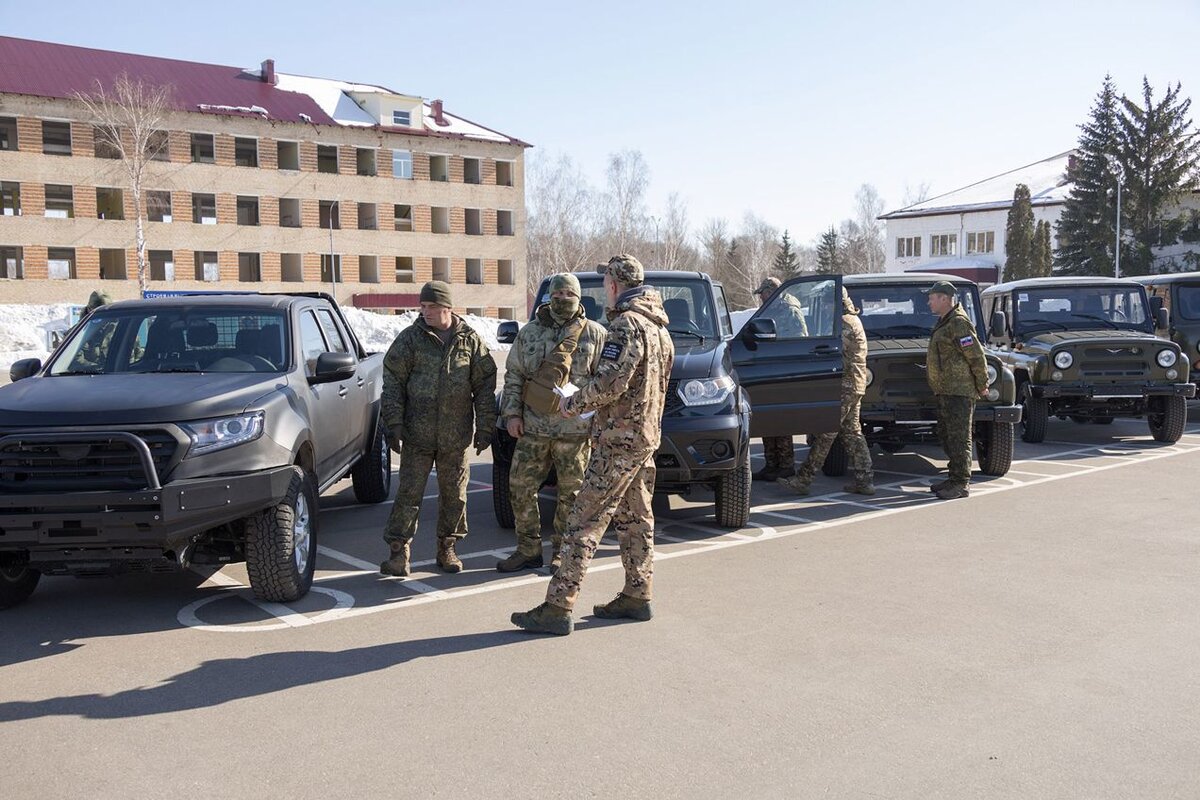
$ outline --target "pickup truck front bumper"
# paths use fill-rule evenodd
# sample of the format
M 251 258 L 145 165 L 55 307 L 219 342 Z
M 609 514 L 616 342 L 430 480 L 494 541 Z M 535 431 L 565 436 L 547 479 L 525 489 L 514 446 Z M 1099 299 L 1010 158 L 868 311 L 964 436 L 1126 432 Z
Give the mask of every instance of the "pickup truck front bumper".
M 889 424 L 908 424 L 935 423 L 937 418 L 936 408 L 931 406 L 908 407 L 863 409 L 860 413 L 861 422 L 878 425 Z M 1018 405 L 982 405 L 977 403 L 973 418 L 974 422 L 1000 422 L 1017 423 L 1021 420 L 1022 407 Z
M 1181 396 L 1189 399 L 1195 397 L 1197 386 L 1193 383 L 1163 384 L 1143 385 L 1131 384 L 1106 386 L 1102 385 L 1068 384 L 1029 384 L 1029 388 L 1034 398 L 1078 398 L 1099 400 L 1148 398 L 1154 396 Z

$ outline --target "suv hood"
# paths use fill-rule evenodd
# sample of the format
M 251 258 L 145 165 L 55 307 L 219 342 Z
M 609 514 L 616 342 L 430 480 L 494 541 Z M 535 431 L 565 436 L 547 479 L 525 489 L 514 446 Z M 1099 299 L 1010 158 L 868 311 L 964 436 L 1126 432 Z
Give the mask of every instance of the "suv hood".
M 710 340 L 700 343 L 687 336 L 683 337 L 673 337 L 675 346 L 674 360 L 670 376 L 671 380 L 701 378 L 708 378 L 714 375 L 714 363 L 719 354 L 725 352 L 725 342 L 720 340 Z M 692 341 L 696 344 L 687 344 Z
M 286 374 L 230 373 L 160 373 L 156 374 L 123 374 L 84 376 L 31 377 L 0 389 L 0 424 L 6 426 L 31 426 L 42 427 L 116 425 L 179 422 L 240 413 L 253 401 L 273 388 L 287 383 Z
M 1058 345 L 1069 343 L 1082 342 L 1090 345 L 1110 343 L 1125 345 L 1141 342 L 1148 346 L 1157 344 L 1168 345 L 1167 341 L 1142 331 L 1102 329 L 1091 329 L 1087 330 L 1059 331 L 1046 331 L 1023 339 L 1024 349 L 1043 349 L 1048 350 Z
M 918 352 L 925 355 L 928 351 L 929 338 L 904 338 L 886 339 L 868 338 L 868 356 L 887 355 L 897 355 L 905 353 Z

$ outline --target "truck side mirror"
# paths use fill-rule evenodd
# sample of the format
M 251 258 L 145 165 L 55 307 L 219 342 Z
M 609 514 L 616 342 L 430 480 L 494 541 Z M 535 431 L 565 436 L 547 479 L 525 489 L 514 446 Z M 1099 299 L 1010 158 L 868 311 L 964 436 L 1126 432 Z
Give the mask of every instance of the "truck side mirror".
M 41 370 L 42 364 L 40 358 L 26 358 L 14 362 L 10 367 L 9 377 L 11 382 L 15 382 L 35 375 Z
M 507 320 L 500 323 L 497 330 L 497 337 L 500 344 L 511 344 L 515 342 L 519 329 L 519 324 L 515 321 L 511 320 Z
M 989 333 L 992 338 L 1003 338 L 1007 332 L 1007 323 L 1006 314 L 1001 311 L 996 311 L 991 316 Z
M 1169 328 L 1169 311 L 1161 306 L 1161 298 L 1159 298 L 1160 302 L 1160 306 L 1155 310 L 1154 315 L 1155 323 L 1157 329 L 1165 329 Z
M 1164 308 L 1164 301 L 1161 295 L 1154 294 L 1149 296 L 1148 300 L 1152 315 L 1157 318 L 1158 310 Z
M 357 367 L 354 356 L 349 353 L 324 352 L 318 356 L 314 375 L 308 377 L 308 383 L 312 385 L 339 381 L 353 377 L 356 372 Z
M 756 341 L 771 341 L 776 340 L 777 336 L 775 321 L 769 318 L 756 318 L 751 320 L 746 324 L 747 337 Z

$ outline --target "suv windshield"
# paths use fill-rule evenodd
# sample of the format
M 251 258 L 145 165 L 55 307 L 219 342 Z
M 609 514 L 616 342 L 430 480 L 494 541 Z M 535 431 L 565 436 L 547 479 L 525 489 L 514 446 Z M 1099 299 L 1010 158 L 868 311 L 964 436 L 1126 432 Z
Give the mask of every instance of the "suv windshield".
M 245 308 L 173 308 L 151 307 L 124 311 L 99 312 L 87 318 L 53 363 L 48 375 L 105 374 L 155 372 L 278 372 L 286 368 L 286 327 L 283 312 Z
M 1177 296 L 1174 311 L 1181 319 L 1190 320 L 1200 320 L 1200 285 L 1181 285 L 1177 289 Z
M 1061 286 L 1021 290 L 1014 293 L 1014 329 L 1017 334 L 1049 330 L 1122 329 L 1148 330 L 1149 322 L 1141 286 Z
M 679 337 L 713 339 L 720 337 L 719 329 L 729 330 L 729 323 L 720 325 L 707 284 L 702 280 L 681 278 L 677 279 L 656 279 L 646 285 L 659 291 L 662 297 L 664 309 L 669 319 L 668 328 L 673 335 Z M 607 327 L 607 320 L 604 313 L 606 299 L 602 281 L 581 281 L 582 297 L 581 302 L 588 317 Z M 544 291 L 540 302 L 547 302 L 549 298 Z
M 868 338 L 920 338 L 929 336 L 938 320 L 938 316 L 929 310 L 927 290 L 932 284 L 932 280 L 929 284 L 847 285 L 846 289 L 855 305 L 861 312 L 860 317 Z M 959 302 L 972 324 L 978 331 L 979 325 L 978 300 L 975 288 L 969 285 L 958 285 L 957 289 Z

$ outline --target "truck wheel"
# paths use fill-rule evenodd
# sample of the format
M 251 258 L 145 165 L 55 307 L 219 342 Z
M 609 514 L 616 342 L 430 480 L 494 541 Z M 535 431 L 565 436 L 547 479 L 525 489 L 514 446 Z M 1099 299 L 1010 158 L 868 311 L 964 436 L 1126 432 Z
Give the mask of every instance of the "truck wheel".
M 298 467 L 293 467 L 293 475 L 287 492 L 280 503 L 246 518 L 246 561 L 251 587 L 258 599 L 274 602 L 290 602 L 304 596 L 310 588 L 315 570 L 318 526 L 316 494 L 311 477 Z
M 992 421 L 977 423 L 974 428 L 974 436 L 976 452 L 981 472 L 993 476 L 1003 476 L 1010 470 L 1014 447 L 1014 427 L 1012 423 Z
M 28 598 L 34 591 L 42 575 L 39 571 L 23 566 L 0 567 L 0 609 L 6 609 L 18 605 Z
M 848 456 L 844 447 L 843 440 L 839 434 L 832 444 L 822 467 L 823 474 L 829 477 L 839 477 L 846 474 L 848 467 Z
M 1147 418 L 1150 431 L 1157 442 L 1176 443 L 1182 436 L 1185 428 L 1187 411 L 1186 406 L 1186 400 L 1180 396 L 1168 396 L 1159 398 L 1152 398 Z
M 1035 398 L 1027 389 L 1023 394 L 1021 428 L 1021 439 L 1028 443 L 1039 443 L 1044 441 L 1048 419 L 1048 401 L 1044 398 Z
M 510 478 L 510 463 L 502 460 L 494 460 L 492 471 L 494 515 L 500 527 L 506 529 L 515 529 L 515 518 L 511 503 L 509 482 Z
M 391 451 L 383 427 L 379 426 L 374 444 L 351 470 L 351 475 L 355 497 L 361 503 L 381 503 L 391 495 Z
M 720 526 L 733 529 L 739 529 L 745 526 L 749 518 L 751 487 L 751 473 L 748 450 L 736 467 L 719 478 L 715 485 L 715 509 L 717 522 Z
M 1111 425 L 1114 421 L 1114 417 L 1108 416 L 1103 417 L 1098 417 L 1092 418 L 1091 423 L 1098 425 Z

